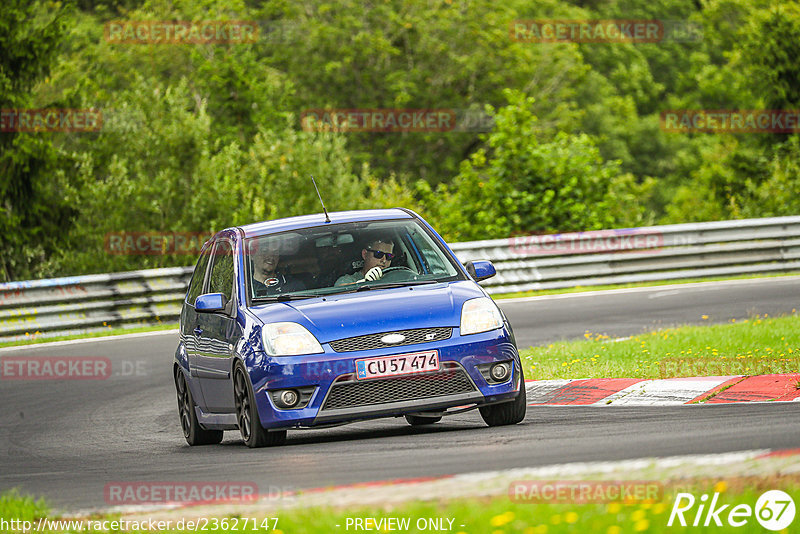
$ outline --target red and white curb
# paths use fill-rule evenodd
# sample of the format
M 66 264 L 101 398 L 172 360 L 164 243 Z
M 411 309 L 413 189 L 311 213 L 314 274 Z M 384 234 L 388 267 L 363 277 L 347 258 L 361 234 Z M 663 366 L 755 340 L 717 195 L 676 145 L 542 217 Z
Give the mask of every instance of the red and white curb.
M 527 399 L 529 405 L 676 405 L 694 403 L 733 403 L 775 401 L 800 401 L 800 373 L 751 376 L 740 375 L 659 379 L 594 379 L 526 381 Z

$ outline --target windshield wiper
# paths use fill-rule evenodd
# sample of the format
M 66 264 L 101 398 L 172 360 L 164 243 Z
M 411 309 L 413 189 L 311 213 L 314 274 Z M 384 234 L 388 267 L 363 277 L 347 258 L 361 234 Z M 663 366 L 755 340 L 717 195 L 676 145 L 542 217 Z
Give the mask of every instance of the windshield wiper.
M 440 281 L 434 280 L 421 280 L 417 281 L 395 282 L 381 284 L 366 284 L 358 287 L 342 286 L 342 290 L 320 295 L 316 295 L 322 297 L 331 295 L 335 295 L 366 291 L 376 289 L 391 288 L 440 283 Z
M 319 297 L 321 295 L 309 294 L 281 294 L 277 295 L 272 295 L 261 297 L 254 297 L 253 300 L 256 301 L 276 301 L 281 302 L 293 300 L 297 300 L 311 298 Z
M 416 281 L 394 282 L 382 284 L 375 284 L 367 286 L 364 286 L 357 291 L 364 289 L 373 289 L 390 288 L 411 286 L 420 285 L 434 284 L 439 282 L 435 280 L 424 280 L 422 281 Z

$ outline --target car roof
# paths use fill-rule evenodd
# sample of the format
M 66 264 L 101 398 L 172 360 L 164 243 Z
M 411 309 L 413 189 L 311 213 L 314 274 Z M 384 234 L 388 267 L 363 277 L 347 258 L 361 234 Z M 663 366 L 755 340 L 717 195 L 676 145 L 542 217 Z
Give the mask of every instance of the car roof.
M 278 219 L 245 225 L 238 227 L 243 231 L 246 238 L 280 232 L 331 224 L 394 219 L 413 219 L 411 212 L 398 208 L 387 209 L 355 210 L 329 213 L 330 223 L 326 222 L 325 215 L 321 213 Z

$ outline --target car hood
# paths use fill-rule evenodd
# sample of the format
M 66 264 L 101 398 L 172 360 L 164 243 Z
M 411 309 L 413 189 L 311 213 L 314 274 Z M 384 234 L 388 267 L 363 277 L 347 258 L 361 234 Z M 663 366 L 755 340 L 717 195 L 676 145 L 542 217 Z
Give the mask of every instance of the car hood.
M 456 282 L 372 290 L 355 293 L 338 294 L 317 298 L 267 304 L 251 308 L 252 312 L 264 323 L 286 321 L 296 322 L 304 326 L 323 344 L 334 340 L 374 333 L 439 326 L 459 327 L 462 304 L 467 300 L 485 295 L 472 281 Z

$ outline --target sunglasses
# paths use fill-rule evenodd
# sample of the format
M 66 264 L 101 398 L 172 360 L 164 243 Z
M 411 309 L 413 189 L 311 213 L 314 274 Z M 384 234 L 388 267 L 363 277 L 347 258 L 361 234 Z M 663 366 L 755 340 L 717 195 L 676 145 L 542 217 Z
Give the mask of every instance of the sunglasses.
M 392 261 L 393 260 L 395 256 L 393 253 L 385 252 L 378 250 L 367 248 L 366 249 L 364 249 L 372 253 L 375 259 L 380 259 L 384 257 L 385 256 L 388 261 Z

